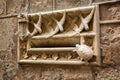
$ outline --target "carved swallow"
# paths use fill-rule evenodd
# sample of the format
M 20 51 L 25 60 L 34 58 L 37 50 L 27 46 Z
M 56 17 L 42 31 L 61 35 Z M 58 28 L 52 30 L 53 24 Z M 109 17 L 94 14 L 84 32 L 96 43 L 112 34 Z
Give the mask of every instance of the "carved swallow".
M 60 31 L 61 32 L 63 32 L 64 31 L 63 26 L 64 23 L 66 18 L 66 11 L 64 11 L 63 16 L 60 21 L 57 21 L 54 17 L 53 19 L 57 24 L 55 29 L 51 35 L 49 37 L 53 36 L 54 35 Z
M 83 27 L 84 25 L 85 30 L 88 30 L 89 29 L 88 22 L 87 23 L 86 19 L 83 18 L 81 14 L 80 13 L 80 18 L 82 22 Z
M 93 8 L 89 15 L 87 17 L 83 18 L 81 14 L 79 16 L 81 20 L 81 23 L 76 33 L 81 33 L 79 32 L 83 31 L 83 29 L 88 30 L 89 28 L 88 24 L 91 20 L 93 16 L 94 10 L 96 8 Z
M 32 33 L 31 32 L 31 36 L 34 36 L 37 32 L 42 33 L 41 25 L 42 21 L 42 18 L 40 13 L 39 18 L 39 19 L 37 23 L 35 23 L 32 19 L 32 24 L 34 25 L 34 29 Z

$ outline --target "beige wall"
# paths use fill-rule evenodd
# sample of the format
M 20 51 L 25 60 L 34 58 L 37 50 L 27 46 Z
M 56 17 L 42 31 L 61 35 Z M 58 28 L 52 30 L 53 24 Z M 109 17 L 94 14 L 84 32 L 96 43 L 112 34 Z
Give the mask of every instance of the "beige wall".
M 101 21 L 108 20 L 120 20 L 120 2 L 102 5 L 100 5 L 100 18 L 101 22 L 100 29 L 101 43 L 102 61 L 103 63 L 101 67 L 77 66 L 57 65 L 19 65 L 16 60 L 17 60 L 17 35 L 14 34 L 17 32 L 17 19 L 16 14 L 18 14 L 22 12 L 26 12 L 30 13 L 35 12 L 46 11 L 54 9 L 54 10 L 66 8 L 76 7 L 81 6 L 85 6 L 89 4 L 89 0 L 56 0 L 56 3 L 55 8 L 52 8 L 52 0 L 0 0 L 0 80 L 120 80 L 120 22 L 114 23 L 108 23 L 106 24 Z M 92 0 L 97 3 L 100 2 L 104 2 L 109 0 Z

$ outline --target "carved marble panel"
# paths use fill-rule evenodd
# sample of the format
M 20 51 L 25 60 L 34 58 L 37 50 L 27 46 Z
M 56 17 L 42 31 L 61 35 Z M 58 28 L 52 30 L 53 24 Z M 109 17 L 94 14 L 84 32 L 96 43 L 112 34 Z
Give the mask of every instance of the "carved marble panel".
M 18 62 L 21 63 L 27 63 L 46 64 L 55 64 L 74 65 L 100 65 L 100 57 L 99 38 L 99 17 L 98 6 L 89 6 L 85 7 L 81 7 L 73 8 L 62 10 L 51 11 L 47 12 L 43 12 L 27 14 L 20 14 L 18 17 L 18 22 L 19 24 L 18 29 L 19 27 L 18 35 L 19 33 L 18 42 Z

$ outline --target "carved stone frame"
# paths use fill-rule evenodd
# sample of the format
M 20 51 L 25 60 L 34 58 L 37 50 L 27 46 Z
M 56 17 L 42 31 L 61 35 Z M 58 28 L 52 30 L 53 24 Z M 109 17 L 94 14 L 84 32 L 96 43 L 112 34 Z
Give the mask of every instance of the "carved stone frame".
M 52 38 L 54 41 L 57 37 L 58 38 L 62 39 L 67 37 L 69 40 L 69 36 L 65 36 L 55 35 L 51 37 L 49 38 L 44 38 L 43 36 L 43 38 L 39 36 L 34 36 L 30 37 L 26 36 L 23 36 L 23 34 L 27 34 L 27 32 L 26 28 L 28 28 L 30 24 L 29 22 L 29 18 L 25 17 L 21 17 L 21 15 L 18 19 L 18 29 L 20 33 L 19 32 L 18 43 L 17 51 L 18 55 L 18 63 L 23 63 L 40 64 L 57 64 L 70 65 L 96 65 L 94 66 L 99 65 L 101 65 L 101 61 L 100 46 L 100 36 L 99 29 L 100 31 L 99 26 L 100 28 L 99 23 L 99 6 L 97 5 L 93 6 L 91 6 L 75 8 L 71 9 L 61 10 L 45 12 L 36 13 L 28 14 L 26 15 L 30 16 L 38 14 L 44 15 L 46 14 L 50 14 L 52 13 L 57 14 L 59 12 L 63 12 L 65 11 L 69 13 L 69 11 L 80 11 L 84 13 L 84 12 L 88 10 L 88 11 L 92 9 L 93 8 L 95 8 L 95 10 L 93 18 L 93 23 L 92 21 L 93 26 L 91 27 L 93 27 L 91 32 L 86 31 L 84 32 L 79 33 L 79 35 L 77 35 L 70 37 L 70 39 L 74 39 L 76 38 L 75 36 L 79 37 L 79 39 L 81 39 L 83 35 L 83 37 L 89 36 L 93 36 L 92 40 L 93 44 L 92 44 L 94 48 L 94 54 L 96 57 L 95 61 L 91 62 L 89 62 L 89 64 L 88 63 L 77 59 L 78 60 L 70 60 L 72 59 L 64 60 L 58 60 L 60 59 L 56 60 L 57 59 L 50 60 L 43 56 L 44 59 L 37 59 L 39 54 L 40 54 L 43 52 L 41 51 L 46 52 L 48 51 L 48 53 L 52 51 L 53 53 L 54 51 L 54 54 L 60 51 L 63 53 L 68 52 L 66 51 L 71 51 L 71 53 L 76 53 L 72 51 L 76 48 L 74 47 L 64 47 L 66 46 L 60 47 L 56 47 L 56 46 L 51 48 L 43 47 L 37 48 L 39 47 L 33 48 L 31 46 L 31 42 L 32 38 L 34 40 L 39 40 L 40 38 L 44 40 L 50 39 Z M 34 52 L 37 52 L 37 54 L 34 54 Z M 30 53 L 30 55 L 27 54 Z M 33 41 L 36 42 L 38 41 Z M 32 59 L 31 57 L 32 54 Z

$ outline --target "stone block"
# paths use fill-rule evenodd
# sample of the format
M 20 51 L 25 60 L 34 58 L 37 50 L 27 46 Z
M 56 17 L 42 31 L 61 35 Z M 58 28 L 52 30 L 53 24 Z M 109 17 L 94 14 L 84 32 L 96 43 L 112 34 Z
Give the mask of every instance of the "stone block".
M 24 11 L 25 6 L 26 8 L 25 1 L 26 0 L 6 0 L 6 6 L 7 4 L 6 9 L 6 13 L 9 14 L 20 13 L 20 12 Z
M 0 0 L 0 16 L 6 15 L 6 0 Z
M 96 3 L 106 1 L 112 1 L 110 0 L 92 0 Z
M 0 44 L 0 49 L 6 50 L 12 48 L 16 46 L 16 42 L 15 44 L 17 37 L 18 36 L 15 36 L 16 31 L 17 33 L 17 19 L 15 18 L 10 18 L 6 19 L 0 19 L 0 42 L 1 46 Z
M 49 11 L 52 10 L 52 0 L 30 0 L 30 13 L 37 12 L 45 11 Z
M 3 76 L 4 80 L 14 80 L 14 79 L 17 74 L 18 65 L 17 64 L 15 61 L 4 61 L 4 67 L 3 65 L 4 71 L 4 72 Z
M 3 77 L 4 71 L 3 67 L 4 69 L 4 64 L 2 60 L 0 60 L 0 80 L 4 80 Z
M 115 23 L 117 24 L 105 24 L 101 25 L 101 45 L 103 52 L 104 60 L 103 58 L 103 63 L 108 64 L 120 64 L 119 58 L 120 60 L 120 54 L 119 56 L 120 52 L 120 43 L 119 45 L 120 41 L 120 24 L 118 23 L 119 24 Z
M 120 4 L 119 6 L 120 2 L 119 0 L 118 2 L 110 3 L 100 5 L 100 16 L 101 20 L 120 20 Z
M 93 80 L 93 77 L 92 72 L 90 67 L 78 67 L 80 68 L 76 68 L 66 69 L 64 72 L 64 80 Z
M 90 67 L 86 67 L 84 66 L 85 67 L 75 66 L 58 66 L 60 67 L 56 66 L 58 67 L 54 66 L 50 67 L 52 66 L 49 67 L 47 66 L 45 67 L 41 67 L 41 79 L 44 80 L 93 80 L 93 78 L 92 71 Z
M 89 0 L 62 0 L 64 1 L 59 0 L 55 0 L 56 2 L 56 7 L 57 11 L 59 9 L 64 9 L 77 7 L 86 6 L 89 4 Z
M 95 80 L 120 80 L 120 67 L 118 66 L 109 66 L 107 67 L 102 68 L 98 68 L 94 71 L 95 73 Z
M 9 51 L 5 50 L 0 50 L 0 59 L 1 61 L 5 61 L 12 60 L 12 55 Z

